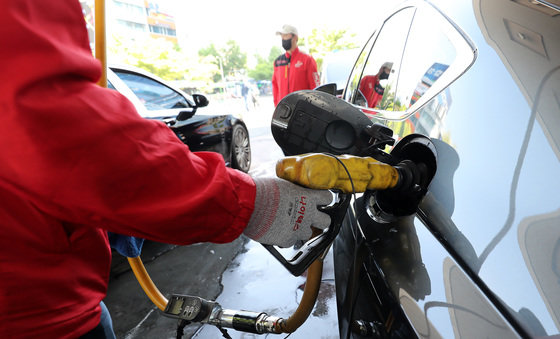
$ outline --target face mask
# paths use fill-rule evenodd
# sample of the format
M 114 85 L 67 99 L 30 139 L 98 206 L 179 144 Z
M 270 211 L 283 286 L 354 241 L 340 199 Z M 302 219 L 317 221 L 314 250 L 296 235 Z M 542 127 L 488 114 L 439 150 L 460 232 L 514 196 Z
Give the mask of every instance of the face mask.
M 282 40 L 282 47 L 287 51 L 291 49 L 292 45 L 292 39 L 290 38 L 291 39 Z
M 384 73 L 380 74 L 379 79 L 382 80 L 388 79 L 389 75 L 387 72 L 382 72 Z

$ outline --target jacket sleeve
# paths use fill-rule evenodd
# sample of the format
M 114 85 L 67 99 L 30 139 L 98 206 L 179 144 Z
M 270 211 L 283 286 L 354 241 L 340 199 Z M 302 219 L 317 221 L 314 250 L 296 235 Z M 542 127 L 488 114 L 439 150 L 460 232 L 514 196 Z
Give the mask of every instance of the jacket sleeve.
M 247 174 L 225 167 L 223 158 L 217 153 L 193 153 L 161 122 L 141 118 L 127 99 L 115 91 L 99 87 L 96 82 L 100 76 L 100 64 L 92 57 L 80 6 L 77 1 L 54 1 L 8 0 L 0 13 L 3 24 L 0 28 L 1 46 L 11 46 L 0 50 L 0 73 L 8 80 L 0 83 L 0 151 L 5 161 L 0 172 L 0 180 L 22 194 L 39 210 L 64 222 L 104 228 L 110 231 L 165 242 L 183 244 L 203 241 L 228 242 L 238 237 L 245 227 L 254 208 L 255 184 Z
M 277 76 L 278 78 L 277 70 L 278 72 L 278 68 L 274 65 L 273 67 L 272 86 L 273 98 L 274 106 L 276 107 L 279 101 L 279 86 Z
M 320 85 L 320 81 L 319 74 L 317 70 L 317 65 L 315 59 L 311 56 L 310 55 L 308 59 L 307 76 L 307 80 L 309 85 L 309 89 L 314 89 Z

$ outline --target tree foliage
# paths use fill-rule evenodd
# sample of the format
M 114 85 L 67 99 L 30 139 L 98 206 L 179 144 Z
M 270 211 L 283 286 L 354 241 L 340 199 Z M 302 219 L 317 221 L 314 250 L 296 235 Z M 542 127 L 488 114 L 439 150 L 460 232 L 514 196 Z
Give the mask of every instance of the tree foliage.
M 329 53 L 336 50 L 340 50 L 357 48 L 359 45 L 356 40 L 356 33 L 350 33 L 346 30 L 342 29 L 341 30 L 313 29 L 311 35 L 306 38 L 302 37 L 299 42 L 300 45 L 306 47 L 308 52 L 314 57 L 317 62 L 318 69 L 321 69 L 323 58 Z
M 181 50 L 178 45 L 164 39 L 147 38 L 139 39 L 140 38 L 132 39 L 121 36 L 114 36 L 108 47 L 109 53 L 109 60 L 113 62 L 126 64 L 138 67 L 146 70 L 166 80 L 179 80 L 188 78 L 192 63 Z
M 271 80 L 273 73 L 273 64 L 275 60 L 278 56 L 282 54 L 281 48 L 277 46 L 273 46 L 270 51 L 267 59 L 259 55 L 256 55 L 257 63 L 254 69 L 249 70 L 248 75 L 252 78 L 256 80 Z
M 213 44 L 199 50 L 198 54 L 201 57 L 207 58 L 213 64 L 217 66 L 218 71 L 213 76 L 213 81 L 218 82 L 221 78 L 220 69 L 222 70 L 225 77 L 242 73 L 244 73 L 247 67 L 247 55 L 241 51 L 241 49 L 235 40 L 229 40 L 224 47 L 218 48 Z
M 218 46 L 211 44 L 198 51 L 198 57 L 189 56 L 177 45 L 167 40 L 148 37 L 143 38 L 137 37 L 133 38 L 121 36 L 115 36 L 108 42 L 109 62 L 123 63 L 144 69 L 166 80 L 190 80 L 219 82 L 222 78 L 222 69 L 224 77 L 246 75 L 257 80 L 268 80 L 272 78 L 274 60 L 284 52 L 279 46 L 273 46 L 267 57 L 259 55 L 255 56 L 257 61 L 256 66 L 249 70 L 247 66 L 247 56 L 235 40 L 230 40 L 223 46 Z M 322 30 L 314 29 L 307 39 L 301 38 L 299 44 L 314 57 L 318 65 L 318 69 L 321 69 L 322 61 L 326 54 L 338 49 L 354 48 L 358 46 L 355 41 L 355 34 L 350 34 L 345 30 Z

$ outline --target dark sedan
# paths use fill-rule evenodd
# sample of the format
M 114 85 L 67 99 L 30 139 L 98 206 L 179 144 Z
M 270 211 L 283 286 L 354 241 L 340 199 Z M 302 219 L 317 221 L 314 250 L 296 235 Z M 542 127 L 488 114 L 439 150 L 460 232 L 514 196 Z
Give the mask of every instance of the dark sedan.
M 136 107 L 140 115 L 148 119 L 157 119 L 166 123 L 175 133 L 193 152 L 200 151 L 212 151 L 222 154 L 227 165 L 244 172 L 248 172 L 251 164 L 251 151 L 248 130 L 242 119 L 231 114 L 209 115 L 205 114 L 201 108 L 208 105 L 208 101 L 205 96 L 198 94 L 190 96 L 148 72 L 133 67 L 132 66 L 110 66 L 108 72 L 108 86 L 117 90 L 128 98 Z

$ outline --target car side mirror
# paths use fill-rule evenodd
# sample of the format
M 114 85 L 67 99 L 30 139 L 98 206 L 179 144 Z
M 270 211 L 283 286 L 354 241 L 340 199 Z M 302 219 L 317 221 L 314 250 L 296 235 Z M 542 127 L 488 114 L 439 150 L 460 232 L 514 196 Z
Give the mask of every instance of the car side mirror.
M 201 94 L 193 94 L 192 96 L 195 102 L 197 108 L 202 107 L 204 107 L 208 106 L 209 102 L 209 101 L 206 96 L 205 96 Z
M 193 111 L 182 111 L 177 115 L 176 120 L 178 121 L 182 121 L 186 120 L 190 118 L 195 114 L 195 110 L 191 110 Z

